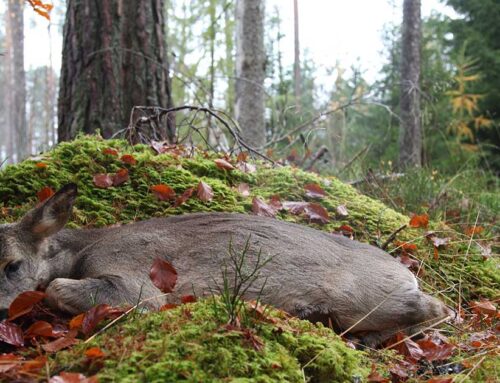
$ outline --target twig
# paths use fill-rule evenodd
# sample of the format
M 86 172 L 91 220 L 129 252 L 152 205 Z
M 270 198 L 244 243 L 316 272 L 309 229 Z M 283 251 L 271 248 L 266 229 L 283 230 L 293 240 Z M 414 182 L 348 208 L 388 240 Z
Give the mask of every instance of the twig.
M 391 242 L 393 242 L 397 235 L 399 233 L 407 227 L 406 223 L 392 233 L 385 242 L 381 245 L 381 249 L 383 250 L 387 250 L 386 249 Z
M 487 355 L 484 355 L 470 370 L 460 381 L 459 383 L 461 383 L 465 381 L 472 373 L 474 371 L 480 366 L 485 359 Z M 456 376 L 455 378 L 452 380 L 455 380 Z
M 339 175 L 341 174 L 348 168 L 362 155 L 371 147 L 371 144 L 368 144 L 361 150 L 339 171 Z
M 323 145 L 319 149 L 311 159 L 311 160 L 307 167 L 305 167 L 306 172 L 307 171 L 311 170 L 315 163 L 323 157 L 329 151 L 327 147 Z

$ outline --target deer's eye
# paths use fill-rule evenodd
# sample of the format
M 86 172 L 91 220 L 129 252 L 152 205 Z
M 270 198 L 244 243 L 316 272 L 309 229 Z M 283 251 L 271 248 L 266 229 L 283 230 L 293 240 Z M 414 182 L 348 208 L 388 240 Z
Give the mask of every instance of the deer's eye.
M 20 267 L 22 263 L 22 261 L 12 261 L 14 262 L 10 262 L 5 268 L 4 271 L 7 277 L 10 278 L 12 277 L 16 274 Z

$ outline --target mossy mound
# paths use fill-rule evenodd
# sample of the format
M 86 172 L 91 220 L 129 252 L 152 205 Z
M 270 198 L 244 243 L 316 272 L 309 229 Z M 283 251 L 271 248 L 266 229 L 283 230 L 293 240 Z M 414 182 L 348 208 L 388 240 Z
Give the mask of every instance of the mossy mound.
M 227 326 L 220 309 L 221 301 L 212 298 L 163 312 L 140 316 L 132 320 L 126 319 L 120 324 L 106 331 L 87 344 L 80 344 L 66 351 L 59 352 L 51 364 L 51 371 L 57 368 L 90 374 L 94 368 L 98 373 L 99 382 L 224 382 L 304 382 L 304 377 L 310 382 L 341 382 L 364 381 L 368 371 L 362 352 L 349 349 L 340 338 L 327 328 L 304 321 L 288 318 L 284 313 L 271 309 L 265 311 L 265 316 L 273 320 L 263 320 L 260 315 L 254 316 L 251 308 L 246 308 L 250 322 L 243 329 Z M 106 355 L 102 358 L 91 360 L 85 356 L 85 351 L 92 347 L 99 347 Z

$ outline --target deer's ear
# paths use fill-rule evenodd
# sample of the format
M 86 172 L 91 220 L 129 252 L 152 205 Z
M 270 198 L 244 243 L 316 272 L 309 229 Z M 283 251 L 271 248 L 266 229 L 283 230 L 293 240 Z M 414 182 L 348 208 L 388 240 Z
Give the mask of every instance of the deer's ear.
M 73 205 L 77 195 L 77 188 L 76 184 L 68 184 L 61 189 L 41 205 L 28 212 L 22 219 L 20 223 L 23 230 L 26 230 L 37 239 L 43 239 L 56 233 L 64 227 L 71 215 Z

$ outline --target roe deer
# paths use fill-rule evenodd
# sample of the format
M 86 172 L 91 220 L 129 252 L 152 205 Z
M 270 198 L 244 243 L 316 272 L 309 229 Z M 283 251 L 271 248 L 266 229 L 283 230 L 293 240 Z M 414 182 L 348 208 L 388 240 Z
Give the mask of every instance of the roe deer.
M 160 257 L 171 263 L 178 272 L 178 281 L 173 293 L 165 298 L 150 301 L 146 304 L 154 308 L 167 302 L 174 302 L 184 295 L 195 293 L 200 296 L 210 291 L 211 283 L 221 277 L 221 268 L 231 240 L 235 249 L 242 248 L 249 237 L 251 243 L 248 258 L 254 260 L 258 251 L 273 258 L 261 270 L 262 277 L 267 278 L 266 287 L 262 292 L 259 283 L 246 293 L 245 299 L 256 299 L 260 292 L 260 300 L 301 318 L 332 324 L 338 332 L 349 329 L 352 334 L 363 333 L 365 342 L 376 344 L 398 330 L 411 332 L 439 321 L 453 313 L 442 302 L 418 290 L 417 279 L 410 271 L 387 253 L 373 246 L 296 224 L 250 215 L 222 213 L 202 213 L 152 219 L 116 227 L 97 229 L 63 229 L 71 213 L 77 194 L 76 184 L 69 184 L 43 203 L 30 211 L 17 223 L 0 225 L 0 309 L 6 310 L 13 299 L 22 291 L 46 288 L 48 303 L 55 308 L 74 314 L 84 312 L 97 303 L 116 305 L 137 303 L 140 299 L 159 295 L 159 291 L 150 281 L 149 272 L 155 258 Z

